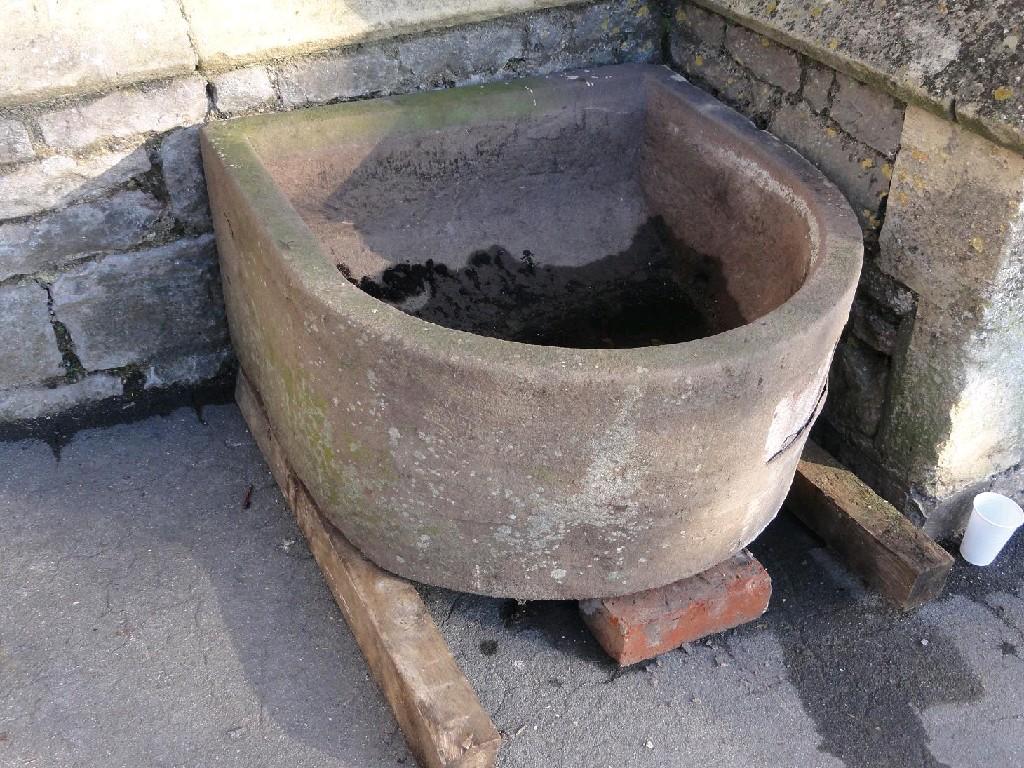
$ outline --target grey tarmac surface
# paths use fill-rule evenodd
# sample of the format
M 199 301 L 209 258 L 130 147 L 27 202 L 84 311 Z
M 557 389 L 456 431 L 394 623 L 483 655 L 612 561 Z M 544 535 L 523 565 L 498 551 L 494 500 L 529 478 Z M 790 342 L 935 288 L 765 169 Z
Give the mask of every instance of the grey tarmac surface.
M 198 413 L 187 408 L 137 422 L 79 432 L 56 456 L 46 443 L 31 440 L 0 443 L 0 767 L 253 766 L 412 766 L 411 756 L 235 407 L 215 406 Z M 901 614 L 862 589 L 812 536 L 783 513 L 752 547 L 774 578 L 775 592 L 768 613 L 760 621 L 620 672 L 602 656 L 569 603 L 515 603 L 423 588 L 424 595 L 452 649 L 506 739 L 498 764 L 506 768 L 786 766 L 1014 766 L 1024 764 L 1024 535 L 988 570 L 958 564 L 946 596 L 914 614 Z

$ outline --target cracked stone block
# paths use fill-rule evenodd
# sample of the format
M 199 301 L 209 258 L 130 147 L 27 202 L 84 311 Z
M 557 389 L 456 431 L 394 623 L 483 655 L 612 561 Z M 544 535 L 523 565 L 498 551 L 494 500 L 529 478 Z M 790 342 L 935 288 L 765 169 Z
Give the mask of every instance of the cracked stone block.
M 15 422 L 38 418 L 43 418 L 64 412 L 74 407 L 103 400 L 123 394 L 123 383 L 118 376 L 107 374 L 93 374 L 75 383 L 59 385 L 51 388 L 32 388 L 0 391 L 0 422 Z
M 45 269 L 53 269 L 91 254 L 128 249 L 143 244 L 151 234 L 163 210 L 163 205 L 147 192 L 132 190 L 66 208 L 34 220 L 0 225 L 0 280 L 16 275 L 30 275 Z
M 101 370 L 219 350 L 227 344 L 227 333 L 218 276 L 213 235 L 206 235 L 139 252 L 109 256 L 60 275 L 51 288 L 54 315 L 67 327 L 82 365 L 91 370 Z
M 38 121 L 44 139 L 49 146 L 59 150 L 72 150 L 84 148 L 104 139 L 129 137 L 138 134 L 166 131 L 173 128 L 202 122 L 207 112 L 208 102 L 204 78 L 193 76 L 161 84 L 117 91 L 103 97 L 39 116 Z
M 0 220 L 28 215 L 110 192 L 127 181 L 150 170 L 149 158 L 144 146 L 131 150 L 107 153 L 84 159 L 78 159 L 59 155 L 23 165 L 0 177 Z
M 510 61 L 521 59 L 525 54 L 521 29 L 510 24 L 492 25 L 494 24 L 464 27 L 416 38 L 400 43 L 398 47 L 398 58 L 401 65 L 412 73 L 411 79 L 420 87 L 435 87 L 471 81 L 473 76 L 485 75 L 502 71 Z
M 899 146 L 903 120 L 904 106 L 885 93 L 838 73 L 836 77 L 838 85 L 829 114 L 848 133 L 887 156 L 894 156 Z
M 200 150 L 198 128 L 188 128 L 172 132 L 161 143 L 159 151 L 164 180 L 169 195 L 171 211 L 178 220 L 198 231 L 210 231 L 212 224 Z
M 918 295 L 906 356 L 898 363 L 891 411 L 878 436 L 885 459 L 906 477 L 921 497 L 927 497 L 941 520 L 928 520 L 929 531 L 950 532 L 960 525 L 967 508 L 945 509 L 942 500 L 1024 461 L 1024 331 L 1021 304 L 1024 286 L 1024 158 L 924 109 L 908 107 L 885 222 L 880 237 L 879 268 Z
M 821 170 L 846 195 L 866 230 L 878 229 L 880 222 L 877 215 L 882 201 L 889 192 L 891 166 L 885 157 L 870 147 L 860 144 L 833 127 L 827 120 L 816 115 L 804 104 L 783 103 L 768 125 L 771 132 L 796 149 Z
M 772 590 L 770 577 L 759 561 L 746 551 L 742 551 L 707 571 L 659 588 L 624 596 L 580 601 L 579 608 L 583 619 L 602 647 L 621 667 L 649 659 L 687 643 L 756 620 L 767 609 Z
M 282 65 L 278 71 L 278 82 L 282 102 L 285 107 L 291 108 L 372 94 L 386 94 L 398 90 L 402 82 L 402 70 L 396 58 L 379 49 L 369 49 L 306 59 Z
M 729 25 L 726 31 L 726 47 L 730 54 L 741 64 L 749 69 L 762 79 L 791 93 L 796 93 L 800 87 L 800 63 L 795 53 L 776 44 L 767 38 L 736 25 Z
M 189 40 L 187 25 L 176 0 L 104 0 L 101 7 L 85 2 L 34 3 L 16 2 L 4 4 L 3 26 L 4 45 L 0 45 L 0 104 L 25 103 L 77 92 L 98 91 L 121 84 L 185 73 L 194 69 L 196 58 Z
M 816 112 L 821 112 L 830 106 L 830 92 L 836 76 L 835 70 L 807 61 L 805 65 L 804 82 L 802 93 L 803 100 Z
M 32 159 L 35 155 L 28 132 L 23 124 L 14 120 L 0 120 L 0 164 L 20 162 Z
M 62 358 L 51 324 L 47 304 L 47 294 L 43 287 L 35 283 L 0 287 L 0 390 L 43 383 L 47 380 L 63 375 Z
M 210 81 L 212 86 L 214 107 L 223 114 L 239 114 L 268 108 L 277 101 L 277 95 L 267 69 L 261 66 L 255 66 L 235 70 L 211 76 Z

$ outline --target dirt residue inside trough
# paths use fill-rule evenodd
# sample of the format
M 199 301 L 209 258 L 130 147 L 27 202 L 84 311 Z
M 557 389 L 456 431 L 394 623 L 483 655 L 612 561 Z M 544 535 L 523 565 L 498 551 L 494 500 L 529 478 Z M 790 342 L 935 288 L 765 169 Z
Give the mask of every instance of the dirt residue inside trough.
M 343 264 L 338 269 L 363 291 L 416 317 L 443 326 L 491 337 L 533 344 L 577 348 L 629 348 L 691 341 L 736 327 L 745 321 L 728 292 L 718 262 L 675 243 L 661 217 L 653 217 L 638 229 L 626 250 L 575 266 L 544 265 L 542 255 L 526 249 L 514 254 L 497 244 L 471 254 L 463 267 L 454 270 L 442 262 L 397 263 L 375 277 L 352 278 Z

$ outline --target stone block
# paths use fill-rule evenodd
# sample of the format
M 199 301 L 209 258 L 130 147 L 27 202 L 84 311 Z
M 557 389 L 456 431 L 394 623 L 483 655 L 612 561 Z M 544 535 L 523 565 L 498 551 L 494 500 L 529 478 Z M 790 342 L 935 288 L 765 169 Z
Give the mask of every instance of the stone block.
M 130 179 L 148 171 L 151 166 L 145 147 L 131 150 L 107 153 L 84 159 L 58 155 L 23 165 L 0 177 L 0 220 L 28 215 L 110 192 Z
M 791 93 L 799 92 L 801 75 L 799 59 L 794 52 L 778 45 L 767 38 L 736 25 L 729 25 L 726 30 L 725 43 L 728 52 L 741 64 L 749 69 L 762 79 Z
M 887 356 L 869 348 L 855 339 L 847 339 L 838 346 L 829 375 L 830 392 L 826 409 L 827 419 L 837 421 L 869 437 L 876 434 L 880 421 L 884 404 L 889 370 L 889 361 Z
M 204 235 L 140 252 L 110 256 L 58 276 L 52 285 L 53 311 L 69 332 L 80 361 L 89 370 L 109 369 L 161 359 L 170 359 L 216 350 L 226 345 L 227 337 L 212 235 Z
M 702 46 L 690 48 L 684 40 L 678 39 L 672 43 L 673 58 L 677 65 L 692 81 L 709 89 L 720 99 L 752 119 L 766 120 L 775 111 L 777 89 L 754 76 L 725 53 Z
M 891 167 L 885 157 L 871 148 L 856 142 L 831 125 L 827 120 L 814 114 L 807 105 L 784 103 L 775 114 L 768 127 L 771 132 L 796 149 L 821 170 L 846 196 L 866 229 L 873 230 L 880 225 L 878 217 L 879 206 L 889 191 Z
M 156 85 L 116 91 L 105 96 L 39 116 L 38 122 L 46 144 L 59 150 L 80 149 L 109 138 L 124 138 L 144 133 L 161 132 L 177 127 L 202 122 L 207 112 L 208 102 L 204 78 L 194 76 Z
M 504 70 L 511 75 L 514 71 L 506 68 L 508 64 L 525 56 L 522 29 L 510 24 L 479 24 L 410 39 L 398 45 L 399 64 L 411 72 L 411 81 L 419 86 L 434 87 L 463 83 L 477 76 L 493 75 Z
M 879 436 L 884 459 L 904 474 L 918 495 L 937 501 L 1020 463 L 1024 457 L 1024 329 L 1020 301 L 1024 291 L 1024 158 L 954 124 L 917 107 L 908 107 L 894 172 L 892 191 L 880 240 L 879 268 L 916 293 L 917 305 L 906 355 L 898 362 L 891 413 Z
M 771 594 L 771 578 L 761 564 L 744 550 L 707 571 L 662 587 L 631 595 L 580 601 L 580 611 L 583 619 L 602 647 L 621 667 L 649 659 L 687 643 L 756 619 L 766 611 Z
M 23 124 L 15 120 L 0 120 L 0 164 L 14 163 L 29 160 L 36 156 L 27 130 Z
M 109 197 L 69 207 L 34 220 L 15 223 L 0 224 L 0 281 L 15 275 L 30 275 L 46 269 L 54 269 L 90 254 L 128 249 L 143 243 L 159 219 L 163 206 L 149 193 L 133 189 Z
M 861 341 L 873 349 L 890 356 L 895 350 L 900 326 L 900 318 L 888 309 L 864 294 L 860 294 L 855 300 L 851 310 L 849 325 L 851 332 Z
M 221 374 L 233 359 L 233 353 L 229 346 L 214 351 L 183 355 L 175 358 L 159 360 L 148 366 L 145 372 L 145 388 L 150 389 L 181 385 L 192 385 L 208 381 Z
M 84 0 L 66 0 L 62 2 L 35 3 L 23 2 L 5 3 L 3 19 L 3 43 L 0 47 L 0 104 L 21 104 L 72 93 L 94 92 L 126 83 L 185 73 L 194 69 L 196 58 L 189 40 L 187 25 L 176 0 L 103 0 L 102 5 Z
M 261 66 L 255 66 L 235 70 L 211 76 L 212 96 L 215 109 L 224 115 L 238 114 L 267 109 L 277 103 L 277 95 L 267 69 Z
M 804 67 L 804 82 L 801 94 L 804 101 L 816 112 L 821 112 L 830 106 L 831 102 L 830 93 L 837 74 L 832 69 L 807 61 Z
M 894 156 L 899 146 L 903 119 L 904 106 L 884 92 L 840 74 L 836 74 L 837 86 L 830 109 L 830 115 L 845 131 L 888 157 Z
M 46 290 L 36 282 L 0 287 L 0 390 L 44 383 L 47 380 L 63 375 L 62 358 L 50 321 Z
M 77 382 L 50 387 L 36 387 L 4 391 L 0 391 L 0 423 L 15 422 L 47 417 L 67 411 L 75 407 L 117 396 L 123 394 L 123 385 L 119 376 L 103 373 L 90 375 Z
M 327 56 L 309 58 L 282 65 L 278 71 L 278 83 L 282 103 L 288 108 L 376 94 L 385 94 L 398 90 L 402 82 L 402 71 L 395 57 L 378 48 L 372 48 L 367 50 L 343 52 Z
M 674 22 L 672 32 L 683 40 L 713 49 L 721 48 L 724 44 L 726 24 L 725 18 L 685 1 L 676 10 L 673 16 Z
M 209 231 L 212 225 L 199 145 L 198 128 L 187 128 L 170 133 L 161 143 L 159 153 L 164 180 L 169 195 L 171 211 L 178 220 L 196 231 Z

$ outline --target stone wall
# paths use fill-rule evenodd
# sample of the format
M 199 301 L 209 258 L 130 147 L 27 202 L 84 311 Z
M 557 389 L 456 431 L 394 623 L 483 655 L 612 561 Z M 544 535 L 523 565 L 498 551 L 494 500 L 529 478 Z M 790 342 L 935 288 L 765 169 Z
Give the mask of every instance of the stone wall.
M 471 2 L 287 2 L 235 4 L 205 0 L 72 2 L 58 4 L 14 4 L 0 39 L 0 424 L 25 423 L 92 403 L 121 403 L 157 390 L 192 387 L 230 376 L 232 361 L 220 293 L 215 252 L 198 147 L 198 124 L 239 115 L 560 70 L 592 64 L 659 60 L 661 17 L 646 0 L 575 3 L 528 0 L 475 0 Z

